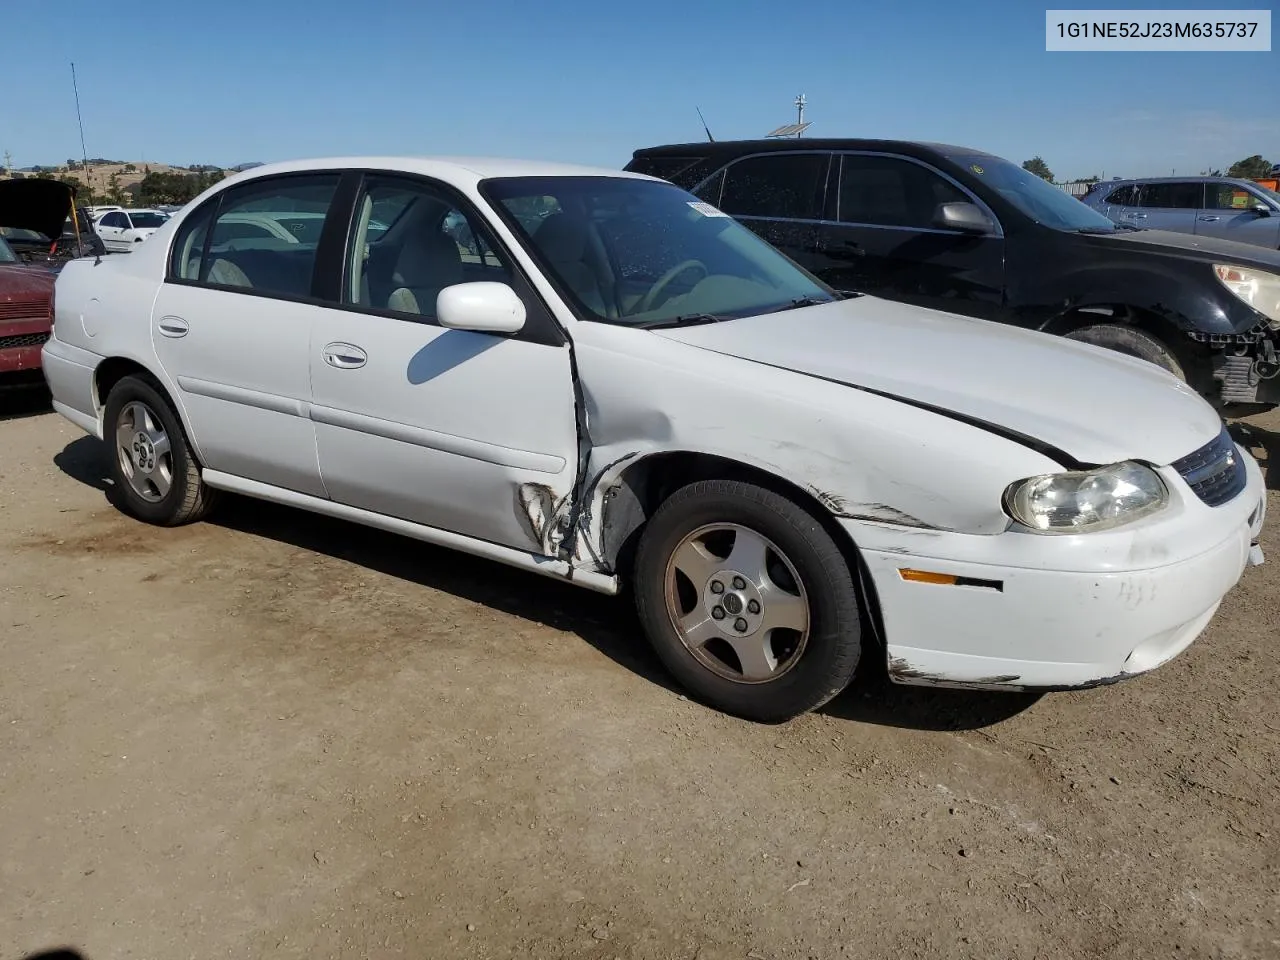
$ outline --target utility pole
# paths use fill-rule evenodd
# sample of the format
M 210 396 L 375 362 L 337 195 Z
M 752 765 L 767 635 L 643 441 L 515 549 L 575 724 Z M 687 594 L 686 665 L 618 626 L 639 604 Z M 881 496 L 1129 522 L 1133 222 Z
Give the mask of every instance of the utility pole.
M 796 97 L 794 102 L 798 111 L 798 117 L 797 124 L 802 128 L 795 133 L 798 140 L 801 137 L 803 132 L 803 118 L 806 101 L 805 95 L 802 93 Z
M 12 174 L 12 155 L 7 149 L 4 154 L 4 166 L 6 175 L 11 176 Z

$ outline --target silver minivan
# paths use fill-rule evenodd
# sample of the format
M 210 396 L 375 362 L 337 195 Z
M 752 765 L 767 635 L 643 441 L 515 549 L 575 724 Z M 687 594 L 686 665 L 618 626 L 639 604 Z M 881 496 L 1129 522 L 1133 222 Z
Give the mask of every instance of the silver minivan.
M 1132 226 L 1210 236 L 1280 249 L 1280 195 L 1253 181 L 1220 177 L 1187 177 L 1105 181 L 1095 184 L 1081 200 L 1114 221 Z

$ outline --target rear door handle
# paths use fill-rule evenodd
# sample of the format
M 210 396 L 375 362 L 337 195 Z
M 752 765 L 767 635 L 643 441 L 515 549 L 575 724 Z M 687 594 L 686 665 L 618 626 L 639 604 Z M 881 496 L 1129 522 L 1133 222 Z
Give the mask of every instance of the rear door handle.
M 349 343 L 335 342 L 326 345 L 323 349 L 323 356 L 326 363 L 338 369 L 353 369 L 365 366 L 368 358 L 364 350 L 358 346 Z
M 1215 222 L 1221 219 L 1220 217 L 1215 215 L 1209 216 L 1201 216 L 1197 218 L 1201 221 L 1208 222 Z
M 189 325 L 183 318 L 172 316 L 166 316 L 161 318 L 157 326 L 161 335 L 171 338 L 180 338 L 186 336 L 189 331 Z

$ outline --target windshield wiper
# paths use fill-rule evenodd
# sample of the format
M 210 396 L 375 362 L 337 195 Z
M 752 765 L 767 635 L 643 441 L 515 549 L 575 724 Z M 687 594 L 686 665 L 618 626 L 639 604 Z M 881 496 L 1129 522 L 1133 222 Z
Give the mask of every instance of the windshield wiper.
M 1082 227 L 1070 231 L 1077 234 L 1098 235 L 1104 235 L 1117 232 L 1122 225 L 1117 223 L 1110 228 L 1096 227 Z M 1131 229 L 1142 229 L 1135 227 Z
M 651 329 L 670 328 L 722 322 L 733 319 L 735 317 L 705 313 L 693 313 L 659 321 L 650 322 L 638 325 L 643 329 Z

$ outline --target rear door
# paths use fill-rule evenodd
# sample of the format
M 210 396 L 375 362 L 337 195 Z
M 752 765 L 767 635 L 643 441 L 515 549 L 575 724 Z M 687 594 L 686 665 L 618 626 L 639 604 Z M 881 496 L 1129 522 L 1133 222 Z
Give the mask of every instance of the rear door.
M 332 209 L 340 177 L 337 171 L 256 178 L 217 194 L 179 226 L 171 253 L 168 276 L 153 306 L 153 343 L 162 365 L 175 384 L 202 459 L 208 468 L 318 497 L 326 496 L 319 474 L 314 426 L 308 415 L 311 395 L 310 340 L 317 307 L 317 241 L 247 240 L 222 233 L 222 221 L 235 222 L 237 213 L 286 220 L 302 212 L 324 216 Z
M 1004 280 L 1004 241 L 993 212 L 948 176 L 921 161 L 903 156 L 873 153 L 850 153 L 839 156 L 834 221 L 821 225 L 814 272 L 830 285 L 842 291 L 872 294 L 928 307 L 993 318 L 1002 307 Z M 977 235 L 936 226 L 934 220 L 939 205 L 954 202 L 974 203 L 987 212 L 997 227 L 989 234 Z
M 1216 182 L 1206 184 L 1204 209 L 1199 210 L 1195 226 L 1195 233 L 1275 248 L 1280 246 L 1280 209 L 1261 194 L 1243 184 Z M 1259 207 L 1266 209 L 1266 213 L 1259 212 Z
M 1136 226 L 1141 218 L 1138 200 L 1141 187 L 1135 183 L 1113 188 L 1097 201 L 1089 203 L 1112 220 L 1118 222 L 1129 222 Z
M 1166 230 L 1193 234 L 1196 230 L 1196 219 L 1202 205 L 1204 192 L 1203 183 L 1198 181 L 1161 181 L 1147 183 L 1142 186 L 1139 197 L 1139 211 L 1131 222 L 1148 229 Z
M 823 214 L 831 153 L 823 151 L 797 151 L 759 154 L 735 160 L 694 190 L 695 194 L 735 218 L 803 267 L 812 268 L 816 256 L 817 226 Z

